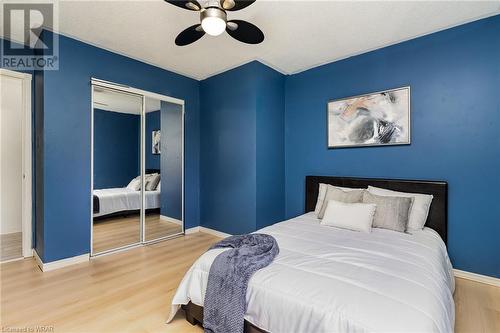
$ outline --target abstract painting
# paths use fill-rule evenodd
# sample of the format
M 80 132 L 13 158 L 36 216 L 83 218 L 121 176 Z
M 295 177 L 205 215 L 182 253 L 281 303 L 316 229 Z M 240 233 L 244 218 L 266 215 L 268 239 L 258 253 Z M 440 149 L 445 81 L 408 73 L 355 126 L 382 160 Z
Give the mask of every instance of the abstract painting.
M 152 131 L 152 153 L 153 155 L 157 155 L 160 154 L 160 147 L 161 135 L 161 131 L 159 130 L 154 130 L 156 131 Z
M 328 105 L 328 147 L 332 148 L 410 144 L 410 86 L 384 91 L 330 101 Z

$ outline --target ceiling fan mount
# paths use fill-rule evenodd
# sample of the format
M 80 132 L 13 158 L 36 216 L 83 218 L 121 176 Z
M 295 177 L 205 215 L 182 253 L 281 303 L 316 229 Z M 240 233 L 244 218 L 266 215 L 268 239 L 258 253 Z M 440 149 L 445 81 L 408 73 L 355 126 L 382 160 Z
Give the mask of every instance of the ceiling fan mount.
M 227 20 L 227 11 L 236 11 L 245 8 L 255 2 L 255 0 L 212 0 L 204 1 L 205 6 L 203 6 L 196 0 L 181 1 L 179 0 L 164 0 L 168 3 L 187 10 L 200 12 L 200 24 L 193 25 L 183 31 L 176 37 L 175 41 L 176 45 L 181 46 L 189 45 L 204 36 L 206 33 L 213 36 L 217 36 L 221 34 L 225 31 L 232 37 L 239 41 L 249 44 L 256 44 L 261 43 L 264 39 L 264 34 L 258 27 L 248 22 L 241 20 Z

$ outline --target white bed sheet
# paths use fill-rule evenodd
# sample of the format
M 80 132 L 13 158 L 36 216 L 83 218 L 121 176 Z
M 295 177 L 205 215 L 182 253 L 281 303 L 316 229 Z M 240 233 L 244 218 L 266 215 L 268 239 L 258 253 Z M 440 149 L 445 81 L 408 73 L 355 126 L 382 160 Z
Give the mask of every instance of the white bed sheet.
M 117 212 L 129 210 L 138 210 L 141 206 L 141 191 L 138 191 L 126 188 L 110 188 L 106 189 L 102 189 L 94 190 L 93 192 L 99 199 L 99 212 L 92 215 L 97 217 Z M 161 202 L 160 204 L 161 191 L 145 191 L 145 203 L 146 209 L 160 208 Z
M 453 299 L 454 279 L 451 266 L 444 243 L 436 232 L 428 228 L 411 235 L 382 229 L 375 229 L 369 234 L 321 225 L 313 213 L 309 213 L 258 231 L 274 236 L 278 241 L 280 252 L 271 265 L 255 273 L 249 283 L 246 298 L 248 306 L 245 319 L 260 328 L 272 333 L 313 332 L 453 332 L 455 312 Z M 170 320 L 181 305 L 190 302 L 202 306 L 204 298 L 210 266 L 217 255 L 226 250 L 219 249 L 205 252 L 193 265 L 184 277 L 173 299 Z

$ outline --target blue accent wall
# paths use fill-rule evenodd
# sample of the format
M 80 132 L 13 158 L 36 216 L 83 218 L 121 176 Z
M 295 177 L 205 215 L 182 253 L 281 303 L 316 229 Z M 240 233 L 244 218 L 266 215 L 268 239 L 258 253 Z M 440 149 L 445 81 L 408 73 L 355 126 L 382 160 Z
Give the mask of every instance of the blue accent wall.
M 458 269 L 500 277 L 500 210 L 498 190 L 500 183 L 500 15 L 419 38 L 316 68 L 288 77 L 286 81 L 286 128 L 285 132 L 286 160 L 286 216 L 291 217 L 304 212 L 304 181 L 306 175 L 328 175 L 447 180 L 449 184 L 449 204 L 448 249 L 453 265 Z M 407 85 L 411 85 L 411 145 L 371 148 L 327 149 L 326 107 L 328 100 L 388 89 Z
M 44 164 L 43 233 L 44 248 L 40 254 L 44 263 L 88 253 L 90 249 L 90 138 L 91 134 L 90 127 L 91 120 L 90 107 L 91 90 L 90 79 L 93 77 L 119 83 L 185 100 L 185 228 L 199 226 L 199 82 L 182 76 L 75 40 L 61 35 L 59 39 L 59 71 L 45 71 L 43 78 L 44 101 L 43 160 Z
M 140 115 L 106 111 L 94 108 L 94 189 L 113 188 L 126 187 L 129 182 L 140 174 L 139 164 L 140 158 L 139 152 L 140 146 Z
M 146 113 L 145 136 L 145 169 L 160 169 L 160 155 L 152 153 L 152 131 L 160 130 L 160 110 Z
M 253 62 L 212 77 L 201 82 L 200 90 L 201 106 L 201 175 L 201 225 L 232 234 L 251 232 L 262 226 L 282 220 L 284 216 L 284 153 L 283 149 L 284 89 L 284 76 L 258 62 Z
M 285 173 L 284 169 L 285 161 L 284 141 L 285 111 L 285 76 L 266 66 L 259 64 L 257 73 L 258 77 L 258 87 L 256 103 L 256 179 L 257 186 L 256 191 L 257 214 L 256 219 L 256 230 L 285 219 Z

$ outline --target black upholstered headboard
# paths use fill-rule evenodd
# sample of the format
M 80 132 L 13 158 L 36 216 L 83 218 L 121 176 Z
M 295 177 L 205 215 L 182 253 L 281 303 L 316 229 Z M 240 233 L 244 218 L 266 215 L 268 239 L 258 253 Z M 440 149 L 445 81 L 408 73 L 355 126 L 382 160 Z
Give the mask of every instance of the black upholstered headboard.
M 305 212 L 313 211 L 315 208 L 320 183 L 324 183 L 342 187 L 357 188 L 365 188 L 370 185 L 373 186 L 398 191 L 416 193 L 433 194 L 433 199 L 425 226 L 434 229 L 441 237 L 446 244 L 447 242 L 447 216 L 448 184 L 444 181 L 403 180 L 397 179 L 356 178 L 346 177 L 322 176 L 306 176 Z
M 146 174 L 159 173 L 160 173 L 160 169 L 146 169 L 145 172 L 146 170 Z

